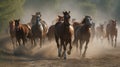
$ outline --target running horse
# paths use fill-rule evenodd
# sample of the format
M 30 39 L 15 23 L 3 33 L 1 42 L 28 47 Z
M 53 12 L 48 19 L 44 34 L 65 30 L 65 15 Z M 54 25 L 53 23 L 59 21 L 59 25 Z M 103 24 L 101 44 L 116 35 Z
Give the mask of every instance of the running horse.
M 106 36 L 109 42 L 111 41 L 111 43 L 112 47 L 116 47 L 117 39 L 117 31 L 116 24 L 116 20 L 110 20 L 106 27 Z M 114 42 L 115 42 L 115 43 L 114 44 Z
M 13 40 L 16 40 L 15 28 L 15 24 L 14 20 L 10 20 L 12 21 L 9 21 L 9 30 L 10 36 L 13 46 L 14 49 L 15 47 L 15 41 Z
M 41 16 L 42 15 L 38 12 L 36 12 L 36 15 L 32 15 L 32 19 L 31 20 L 32 26 L 31 30 L 32 32 L 33 44 L 36 45 L 36 39 L 39 39 L 40 41 L 40 47 L 42 47 L 43 40 L 45 39 L 47 32 L 47 25 L 45 21 L 44 21 L 40 18 Z
M 15 22 L 15 27 L 16 39 L 19 45 L 21 45 L 21 40 L 22 40 L 24 47 L 26 42 L 27 42 L 27 38 L 31 39 L 31 44 L 32 42 L 32 41 L 31 37 L 32 39 L 31 34 L 31 30 L 30 26 L 26 24 L 22 24 L 20 23 L 20 19 L 14 20 Z
M 73 33 L 74 35 L 74 30 L 72 26 L 70 25 L 69 21 L 71 16 L 70 15 L 70 10 L 69 12 L 65 11 L 65 13 L 63 10 L 63 16 L 64 14 L 63 18 L 64 16 L 64 21 L 63 22 L 59 21 L 61 22 L 58 21 L 55 25 L 55 40 L 57 45 L 58 51 L 58 57 L 62 58 L 63 56 L 65 60 L 67 58 L 66 55 L 67 44 L 69 44 L 69 51 L 68 49 L 67 54 L 70 55 L 71 54 L 72 44 L 71 46 L 72 38 Z M 62 50 L 62 46 L 63 48 L 63 53 Z M 59 41 L 60 39 L 60 43 Z M 62 55 L 61 53 L 62 51 Z
M 90 33 L 90 29 L 89 29 L 91 26 L 92 25 L 91 20 L 92 20 L 90 16 L 85 16 L 85 17 L 81 23 L 79 27 L 80 28 L 77 28 L 76 32 L 75 30 L 75 35 L 74 39 L 77 46 L 78 44 L 78 40 L 80 43 L 80 56 L 81 54 L 83 58 L 84 57 L 86 56 L 86 52 L 88 47 L 88 42 L 89 44 L 91 34 Z M 84 51 L 82 55 L 82 51 L 81 51 L 84 43 L 86 42 L 85 46 L 85 50 Z
M 96 27 L 96 38 L 101 40 L 102 41 L 105 36 L 104 26 L 105 25 L 101 24 L 100 25 Z

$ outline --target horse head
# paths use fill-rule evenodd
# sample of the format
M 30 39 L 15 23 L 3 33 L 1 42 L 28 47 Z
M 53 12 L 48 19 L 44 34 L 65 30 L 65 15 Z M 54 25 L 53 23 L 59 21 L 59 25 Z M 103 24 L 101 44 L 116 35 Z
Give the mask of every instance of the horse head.
M 58 15 L 58 22 L 61 21 L 63 21 L 64 20 L 63 16 Z
M 16 19 L 14 20 L 15 22 L 15 26 L 16 30 L 19 30 L 20 20 L 21 19 Z
M 10 21 L 9 22 L 9 26 L 11 27 L 15 26 L 15 22 L 12 20 Z
M 111 20 L 111 25 L 114 27 L 116 27 L 116 20 Z
M 92 24 L 91 20 L 93 19 L 89 16 L 85 16 L 82 22 L 82 24 L 85 24 L 86 25 L 90 28 Z
M 64 23 L 69 26 L 70 25 L 69 21 L 71 17 L 70 14 L 70 10 L 69 12 L 65 11 L 65 13 L 63 10 L 64 19 Z

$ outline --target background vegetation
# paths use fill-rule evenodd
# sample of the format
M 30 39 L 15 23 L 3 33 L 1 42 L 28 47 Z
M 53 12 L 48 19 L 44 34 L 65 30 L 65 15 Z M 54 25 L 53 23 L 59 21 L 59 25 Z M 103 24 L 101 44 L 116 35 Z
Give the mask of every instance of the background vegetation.
M 98 11 L 102 12 L 108 16 L 111 16 L 116 19 L 119 20 L 120 4 L 119 5 L 120 1 L 120 0 L 0 0 L 0 32 L 1 32 L 8 28 L 8 23 L 11 19 L 20 18 L 24 15 L 24 11 L 30 8 L 35 9 L 39 9 L 43 11 L 43 12 L 47 10 L 51 10 L 55 12 L 58 12 L 66 9 L 66 8 L 70 10 L 74 9 L 75 11 L 77 8 L 77 11 L 83 14 L 96 15 L 97 11 Z

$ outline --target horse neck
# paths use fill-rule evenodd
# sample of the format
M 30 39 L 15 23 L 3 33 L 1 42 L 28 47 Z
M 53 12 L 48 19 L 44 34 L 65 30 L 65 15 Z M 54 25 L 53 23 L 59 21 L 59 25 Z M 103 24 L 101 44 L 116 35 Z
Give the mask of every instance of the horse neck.
M 84 23 L 83 28 L 85 31 L 89 31 L 89 26 L 85 24 Z
M 67 20 L 63 20 L 65 21 L 63 22 L 65 26 L 69 26 L 70 24 L 68 18 Z
M 10 25 L 10 30 L 13 31 L 14 31 L 15 27 L 15 25 Z

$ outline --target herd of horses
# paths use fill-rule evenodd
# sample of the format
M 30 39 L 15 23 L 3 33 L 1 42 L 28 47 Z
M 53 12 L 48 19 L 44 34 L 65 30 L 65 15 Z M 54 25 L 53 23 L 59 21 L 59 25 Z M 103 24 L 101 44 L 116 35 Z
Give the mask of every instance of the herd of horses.
M 72 47 L 73 45 L 71 44 L 75 44 L 77 49 L 78 49 L 78 45 L 80 50 L 80 55 L 81 57 L 85 57 L 89 42 L 92 42 L 95 37 L 100 39 L 105 38 L 107 38 L 109 43 L 114 47 L 116 47 L 117 37 L 117 31 L 116 24 L 116 20 L 111 20 L 105 25 L 106 24 L 101 24 L 97 27 L 95 29 L 95 24 L 90 16 L 85 16 L 81 22 L 76 22 L 74 18 L 72 21 L 72 23 L 70 23 L 71 16 L 70 15 L 70 11 L 63 11 L 63 16 L 58 15 L 58 17 L 55 24 L 54 24 L 49 27 L 48 26 L 45 21 L 41 19 L 41 14 L 40 12 L 36 12 L 36 14 L 32 16 L 31 22 L 27 24 L 22 24 L 20 20 L 20 19 L 11 20 L 9 23 L 10 31 L 10 36 L 15 50 L 17 44 L 18 45 L 20 46 L 23 45 L 25 46 L 28 40 L 29 41 L 31 42 L 32 47 L 36 46 L 39 41 L 40 48 L 42 45 L 46 40 L 50 42 L 54 40 L 56 40 L 55 41 L 57 45 L 58 53 L 58 57 L 66 59 L 66 51 L 69 56 L 71 53 Z M 85 45 L 83 53 L 82 54 L 82 49 L 85 42 Z M 67 46 L 69 46 L 68 51 L 67 50 Z

